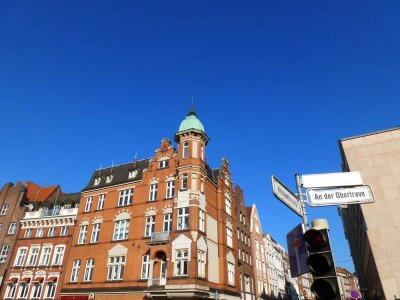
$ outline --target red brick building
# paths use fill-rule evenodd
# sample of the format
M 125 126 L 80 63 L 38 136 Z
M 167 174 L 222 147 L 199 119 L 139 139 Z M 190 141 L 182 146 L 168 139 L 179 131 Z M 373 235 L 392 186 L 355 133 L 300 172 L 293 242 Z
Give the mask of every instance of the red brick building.
M 234 233 L 237 227 L 234 196 L 228 162 L 224 158 L 219 169 L 211 169 L 206 163 L 206 147 L 209 140 L 202 125 L 192 109 L 180 126 L 174 138 L 178 146 L 177 151 L 168 139 L 164 139 L 152 158 L 133 162 L 95 171 L 82 193 L 81 204 L 78 212 L 77 227 L 74 234 L 61 293 L 61 299 L 108 299 L 181 298 L 240 299 L 240 290 L 237 253 L 238 241 Z
M 61 195 L 60 187 L 41 188 L 29 182 L 27 186 L 27 196 L 31 201 L 30 206 L 31 210 L 27 212 L 21 220 L 19 233 L 12 256 L 10 265 L 5 277 L 5 281 L 1 293 L 1 299 L 58 299 L 66 261 L 75 223 L 77 211 L 76 207 L 80 199 L 80 193 Z

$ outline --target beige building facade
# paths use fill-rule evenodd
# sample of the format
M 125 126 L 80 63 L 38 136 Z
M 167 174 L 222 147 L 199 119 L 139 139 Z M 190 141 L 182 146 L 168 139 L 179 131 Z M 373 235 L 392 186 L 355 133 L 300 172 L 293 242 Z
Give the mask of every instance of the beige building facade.
M 360 281 L 360 286 L 366 299 L 398 299 L 400 294 L 400 157 L 400 127 L 339 140 L 339 146 L 342 158 L 342 171 L 360 171 L 365 185 L 370 185 L 375 195 L 376 203 L 368 204 L 356 204 L 344 206 L 339 208 L 348 241 L 358 277 Z

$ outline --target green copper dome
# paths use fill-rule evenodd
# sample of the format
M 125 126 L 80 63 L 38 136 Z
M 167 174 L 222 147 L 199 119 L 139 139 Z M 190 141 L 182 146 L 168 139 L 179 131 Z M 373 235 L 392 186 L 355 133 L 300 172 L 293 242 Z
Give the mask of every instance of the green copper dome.
M 205 132 L 204 127 L 200 120 L 197 117 L 193 109 L 191 109 L 191 110 L 186 117 L 181 123 L 179 128 L 179 132 L 194 129 L 194 130 L 198 130 L 204 132 Z

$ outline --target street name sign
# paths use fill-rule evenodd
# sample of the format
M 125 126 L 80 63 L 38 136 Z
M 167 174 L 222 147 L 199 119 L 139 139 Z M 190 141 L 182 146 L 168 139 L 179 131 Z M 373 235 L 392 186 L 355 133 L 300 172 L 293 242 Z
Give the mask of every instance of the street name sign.
M 304 230 L 304 225 L 301 223 L 298 225 L 287 234 L 287 238 L 288 252 L 290 267 L 291 277 L 293 278 L 301 275 L 305 273 L 309 272 L 309 268 L 307 264 L 307 260 L 308 254 L 307 250 L 306 245 L 303 238 Z
M 300 202 L 294 194 L 285 186 L 274 176 L 271 176 L 273 193 L 276 198 L 282 202 L 297 214 L 301 217 L 303 216 L 302 210 L 302 206 Z
M 308 202 L 310 206 L 322 206 L 337 205 L 346 204 L 367 203 L 371 203 L 375 202 L 374 195 L 370 186 L 364 185 L 365 186 L 360 186 L 348 188 L 319 189 L 310 189 L 306 190 Z
M 317 174 L 301 175 L 302 186 L 306 188 L 328 188 L 333 187 L 354 186 L 358 186 L 363 185 L 363 181 L 360 172 L 354 172 L 330 173 L 321 174 Z

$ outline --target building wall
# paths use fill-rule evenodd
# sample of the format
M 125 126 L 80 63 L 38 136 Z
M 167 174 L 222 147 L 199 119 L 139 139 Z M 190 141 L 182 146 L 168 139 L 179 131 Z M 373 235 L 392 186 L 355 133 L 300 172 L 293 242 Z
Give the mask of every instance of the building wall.
M 340 211 L 357 272 L 360 280 L 361 288 L 367 290 L 367 296 L 371 299 L 391 299 L 395 295 L 400 296 L 400 253 L 399 249 L 400 245 L 400 200 L 400 128 L 340 140 L 339 145 L 341 151 L 344 171 L 360 171 L 363 179 L 364 183 L 371 186 L 375 195 L 376 202 L 372 204 L 352 205 L 340 207 Z
M 2 241 L 0 245 L 0 283 L 3 283 L 3 278 L 9 266 L 11 255 L 13 251 L 18 233 L 19 229 L 19 221 L 23 216 L 25 210 L 24 206 L 20 205 L 24 194 L 24 186 L 22 182 L 19 182 L 14 186 L 11 182 L 4 185 L 0 192 L 0 241 Z M 11 235 L 9 232 L 11 223 L 15 224 L 15 230 Z

